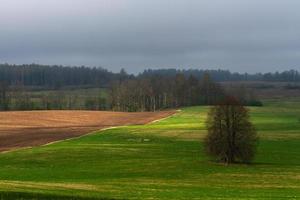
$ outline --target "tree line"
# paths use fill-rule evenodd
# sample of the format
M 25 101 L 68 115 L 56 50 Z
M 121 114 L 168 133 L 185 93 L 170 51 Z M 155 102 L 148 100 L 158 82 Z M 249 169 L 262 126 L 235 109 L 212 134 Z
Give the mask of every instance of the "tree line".
M 212 79 L 208 73 L 206 73 L 199 79 L 192 75 L 187 78 L 184 74 L 179 73 L 172 77 L 164 77 L 156 75 L 148 76 L 144 77 L 140 76 L 137 78 L 129 80 L 117 81 L 112 84 L 109 92 L 111 109 L 117 111 L 127 111 L 131 112 L 142 111 L 155 111 L 163 109 L 187 106 L 206 105 L 214 105 L 220 102 L 227 96 L 234 96 L 245 105 L 262 106 L 261 102 L 256 99 L 254 95 L 245 95 L 247 92 L 241 94 L 240 90 L 232 91 L 225 91 L 223 87 Z
M 210 74 L 211 78 L 216 81 L 220 82 L 233 81 L 262 81 L 283 82 L 300 82 L 300 72 L 296 70 L 290 70 L 281 72 L 269 73 L 257 73 L 253 74 L 245 73 L 235 73 L 231 72 L 228 70 L 213 70 L 191 69 L 185 69 L 181 70 L 175 69 L 155 69 L 157 70 L 148 69 L 138 75 L 140 77 L 162 76 L 163 77 L 174 77 L 179 73 L 184 74 L 188 78 L 191 74 L 192 75 L 199 79 L 206 73 Z
M 207 74 L 201 81 L 191 75 L 188 79 L 182 74 L 177 74 L 174 78 L 170 77 L 163 78 L 158 76 L 154 76 L 145 78 L 138 78 L 130 80 L 120 81 L 113 83 L 110 92 L 111 106 L 112 110 L 125 111 L 154 111 L 162 109 L 205 104 L 212 104 L 219 100 L 223 94 L 223 92 L 220 85 L 212 81 Z
M 183 74 L 179 73 L 174 77 L 164 77 L 158 76 L 130 78 L 121 78 L 112 82 L 106 89 L 95 90 L 91 88 L 86 90 L 90 91 L 88 95 L 80 90 L 72 93 L 68 90 L 52 90 L 36 92 L 24 89 L 26 87 L 10 87 L 6 82 L 0 82 L 0 110 L 71 110 L 75 109 L 80 110 L 108 110 L 133 112 L 142 111 L 154 111 L 171 108 L 176 108 L 185 106 L 208 105 L 215 105 L 227 96 L 235 96 L 243 105 L 254 106 L 262 106 L 262 104 L 249 89 L 241 86 L 229 89 L 223 87 L 212 79 L 208 73 L 204 74 L 200 80 L 191 74 L 188 78 Z
M 62 87 L 69 86 L 82 86 L 103 87 L 107 87 L 112 80 L 120 79 L 124 75 L 126 79 L 130 77 L 124 71 L 124 70 L 119 73 L 112 73 L 107 70 L 102 68 L 77 67 L 73 67 L 53 66 L 32 64 L 28 65 L 18 65 L 0 64 L 0 82 L 4 82 L 10 86 L 37 86 L 49 89 L 58 89 Z
M 135 76 L 128 74 L 123 70 L 117 73 L 114 73 L 99 67 L 92 67 L 92 68 L 83 66 L 79 67 L 74 67 L 51 65 L 40 65 L 36 64 L 20 65 L 0 64 L 0 82 L 4 82 L 10 86 L 36 86 L 42 88 L 53 89 L 57 89 L 68 86 L 79 86 L 102 87 L 108 87 L 110 83 L 114 81 L 127 79 L 128 80 L 136 78 L 150 78 L 154 76 L 158 76 L 162 78 L 174 78 L 178 74 L 182 74 L 188 79 L 191 75 L 200 80 L 207 72 L 211 77 L 214 81 L 220 82 L 227 81 L 264 81 L 287 82 L 300 82 L 300 73 L 295 70 L 283 71 L 285 72 L 247 74 L 249 73 L 233 73 L 227 70 L 213 70 L 191 69 L 185 70 L 169 69 L 147 70 Z

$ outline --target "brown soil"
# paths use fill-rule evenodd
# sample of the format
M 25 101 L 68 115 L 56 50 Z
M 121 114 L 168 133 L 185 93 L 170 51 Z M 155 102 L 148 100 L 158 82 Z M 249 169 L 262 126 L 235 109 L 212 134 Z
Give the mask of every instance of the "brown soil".
M 155 120 L 167 117 L 175 113 L 174 111 L 156 112 L 131 113 L 115 112 L 93 111 L 27 111 L 25 112 L 0 112 L 0 152 L 6 151 L 19 148 L 37 146 L 60 140 L 76 137 L 101 129 L 116 126 L 145 124 Z

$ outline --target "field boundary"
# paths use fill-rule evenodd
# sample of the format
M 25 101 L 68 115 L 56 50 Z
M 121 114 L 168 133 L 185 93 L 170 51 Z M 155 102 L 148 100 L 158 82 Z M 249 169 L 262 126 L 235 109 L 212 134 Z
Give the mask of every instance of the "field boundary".
M 178 109 L 180 110 L 175 110 L 177 111 L 173 114 L 167 117 L 155 120 L 152 121 L 144 125 L 148 125 L 156 123 L 170 118 L 182 111 L 183 110 Z
M 23 147 L 12 149 L 5 151 L 0 152 L 0 154 L 4 154 L 14 152 L 28 149 L 32 149 L 36 147 L 44 147 L 61 142 L 62 142 L 79 139 L 83 137 L 95 134 L 100 133 L 104 131 L 114 129 L 127 127 L 135 125 L 133 124 L 131 125 L 124 125 L 108 127 L 97 130 L 90 132 L 87 133 L 79 136 L 69 138 L 61 140 L 59 140 L 51 142 L 41 145 L 35 146 L 31 146 Z M 156 123 L 167 119 L 175 115 L 182 110 L 176 110 L 176 112 L 167 117 L 162 118 L 160 119 L 154 120 L 142 125 L 148 125 Z
M 130 126 L 134 126 L 134 124 L 132 125 L 127 125 L 115 126 L 104 128 L 87 133 L 86 134 L 75 137 L 70 138 L 62 140 L 60 140 L 52 142 L 42 145 L 39 146 L 46 146 L 60 142 L 62 142 L 72 140 L 79 139 L 83 137 L 99 133 L 104 131 L 113 129 L 129 127 Z M 167 117 L 156 120 L 154 120 L 148 123 L 142 125 L 146 125 L 156 123 L 167 119 L 177 114 L 177 112 L 179 112 L 182 110 L 176 110 L 176 113 L 173 114 Z M 29 147 L 32 148 L 34 147 Z

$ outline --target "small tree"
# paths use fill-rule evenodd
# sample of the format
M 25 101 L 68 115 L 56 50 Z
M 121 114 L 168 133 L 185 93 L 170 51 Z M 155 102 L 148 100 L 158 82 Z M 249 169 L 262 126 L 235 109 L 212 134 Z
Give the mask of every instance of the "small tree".
M 253 159 L 255 154 L 256 146 L 258 139 L 255 128 L 249 120 L 248 110 L 243 106 L 234 98 L 230 97 L 231 98 L 226 98 L 222 104 L 212 107 L 208 115 L 207 124 L 208 133 L 204 141 L 205 147 L 206 152 L 211 156 L 215 157 L 220 161 L 229 164 L 229 163 L 240 162 L 248 163 Z

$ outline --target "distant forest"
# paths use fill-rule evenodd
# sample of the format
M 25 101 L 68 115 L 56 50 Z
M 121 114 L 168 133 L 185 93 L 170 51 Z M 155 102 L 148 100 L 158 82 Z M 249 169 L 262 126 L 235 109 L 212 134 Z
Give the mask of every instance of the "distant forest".
M 111 81 L 130 77 L 124 71 L 119 73 L 112 73 L 105 69 L 101 68 L 90 68 L 82 66 L 83 67 L 73 67 L 53 66 L 32 64 L 28 65 L 16 65 L 0 64 L 0 82 L 4 82 L 10 86 L 39 86 L 51 89 L 58 89 L 62 87 L 69 86 L 84 86 L 103 87 L 107 87 Z
M 135 76 L 127 74 L 124 69 L 118 73 L 114 73 L 102 68 L 76 67 L 53 66 L 32 64 L 28 65 L 18 65 L 0 64 L 0 82 L 4 82 L 9 85 L 18 86 L 18 85 L 25 86 L 37 86 L 53 88 L 58 88 L 66 86 L 85 86 L 83 85 L 98 87 L 107 87 L 111 82 L 115 80 L 134 79 L 135 77 L 140 78 L 158 76 L 163 78 L 170 77 L 174 77 L 178 74 L 182 74 L 187 78 L 191 75 L 198 79 L 202 78 L 205 73 L 208 73 L 214 81 L 220 82 L 231 81 L 263 81 L 286 82 L 300 82 L 300 73 L 295 70 L 291 70 L 282 72 L 250 74 L 244 73 L 233 73 L 227 70 L 209 70 L 193 69 L 183 70 L 169 69 L 147 70 Z
M 184 70 L 172 69 L 157 69 L 155 70 L 149 69 L 139 74 L 139 77 L 150 77 L 154 75 L 157 75 L 165 77 L 174 77 L 179 73 L 184 74 L 187 78 L 191 75 L 199 79 L 206 73 L 210 74 L 211 78 L 215 81 L 219 82 L 234 81 L 259 81 L 282 82 L 300 82 L 300 73 L 296 70 L 292 70 L 280 72 L 268 73 L 258 73 L 254 74 L 242 73 L 233 73 L 228 70 L 213 70 L 191 69 Z
M 241 86 L 228 89 L 223 87 L 220 82 L 245 81 L 264 81 L 296 83 L 300 82 L 300 75 L 298 71 L 292 70 L 279 73 L 249 74 L 232 73 L 225 70 L 183 70 L 169 69 L 147 70 L 137 75 L 131 75 L 122 70 L 118 73 L 114 73 L 102 68 L 74 67 L 50 66 L 33 64 L 29 65 L 16 65 L 0 64 L 0 110 L 61 110 L 68 109 L 103 110 L 126 111 L 132 112 L 139 111 L 154 111 L 171 108 L 175 108 L 187 106 L 206 105 L 213 105 L 218 103 L 227 96 L 235 96 L 243 105 L 254 106 L 262 106 L 262 103 L 257 99 L 252 90 Z M 295 84 L 292 84 L 288 87 L 299 87 Z M 88 93 L 82 90 L 88 89 Z

